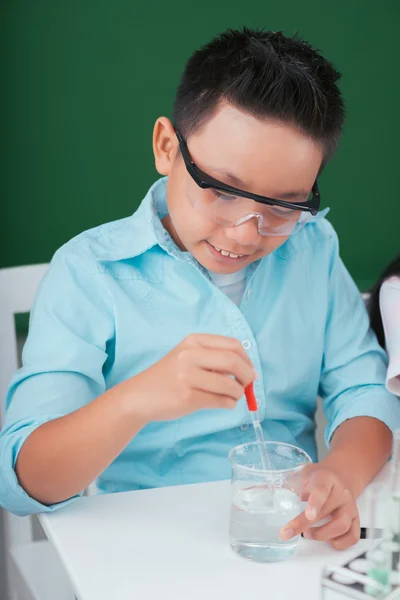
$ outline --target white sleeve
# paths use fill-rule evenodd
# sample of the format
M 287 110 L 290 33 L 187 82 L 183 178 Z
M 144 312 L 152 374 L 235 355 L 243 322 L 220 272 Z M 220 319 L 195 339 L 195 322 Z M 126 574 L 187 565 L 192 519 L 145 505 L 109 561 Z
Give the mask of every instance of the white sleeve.
M 380 292 L 380 306 L 385 336 L 386 349 L 389 357 L 389 363 L 386 380 L 387 389 L 394 394 L 400 396 L 400 277 L 391 277 L 382 284 Z

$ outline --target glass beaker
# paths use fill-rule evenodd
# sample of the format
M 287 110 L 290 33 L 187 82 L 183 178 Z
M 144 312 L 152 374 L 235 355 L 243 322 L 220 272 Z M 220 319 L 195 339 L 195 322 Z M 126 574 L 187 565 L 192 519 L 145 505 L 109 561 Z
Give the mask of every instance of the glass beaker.
M 286 559 L 294 553 L 298 544 L 299 536 L 287 541 L 280 539 L 279 532 L 283 526 L 303 511 L 301 496 L 301 471 L 305 465 L 312 462 L 308 454 L 300 448 L 286 443 L 270 442 L 265 443 L 271 466 L 271 471 L 262 469 L 258 442 L 253 442 L 234 447 L 229 454 L 232 467 L 230 534 L 230 542 L 232 549 L 242 557 L 262 562 L 273 562 Z

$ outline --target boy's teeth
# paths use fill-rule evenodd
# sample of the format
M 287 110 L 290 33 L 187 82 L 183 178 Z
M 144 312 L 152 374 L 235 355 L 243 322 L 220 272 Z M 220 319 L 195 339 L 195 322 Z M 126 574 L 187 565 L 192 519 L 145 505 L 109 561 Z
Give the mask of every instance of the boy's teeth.
M 229 251 L 221 250 L 221 249 L 214 246 L 215 249 L 220 252 L 223 256 L 227 257 L 228 256 L 232 258 L 236 258 L 241 257 L 244 255 L 239 255 L 231 253 L 227 252 Z

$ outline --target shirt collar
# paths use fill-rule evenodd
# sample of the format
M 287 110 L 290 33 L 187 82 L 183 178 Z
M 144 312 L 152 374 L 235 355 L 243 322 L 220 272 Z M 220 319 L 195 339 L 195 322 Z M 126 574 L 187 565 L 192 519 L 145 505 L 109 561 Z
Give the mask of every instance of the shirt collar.
M 163 177 L 155 182 L 149 190 L 138 208 L 132 216 L 119 222 L 112 234 L 112 249 L 108 256 L 102 256 L 100 260 L 117 261 L 132 258 L 140 255 L 157 245 L 172 255 L 185 255 L 179 249 L 163 225 L 161 221 L 168 213 L 166 197 L 166 189 L 167 177 Z

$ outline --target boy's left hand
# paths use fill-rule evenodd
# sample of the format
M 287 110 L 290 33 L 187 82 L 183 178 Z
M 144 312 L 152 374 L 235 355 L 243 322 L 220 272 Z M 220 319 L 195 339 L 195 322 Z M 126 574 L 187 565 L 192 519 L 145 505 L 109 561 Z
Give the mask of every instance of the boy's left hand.
M 281 538 L 287 540 L 302 533 L 306 539 L 329 542 L 336 550 L 343 550 L 358 542 L 360 538 L 360 521 L 355 498 L 342 479 L 330 466 L 320 463 L 305 467 L 302 473 L 302 500 L 307 500 L 307 506 L 305 511 L 297 517 L 285 525 L 281 532 Z M 312 527 L 315 523 L 326 518 L 330 519 L 330 521 L 318 527 Z

